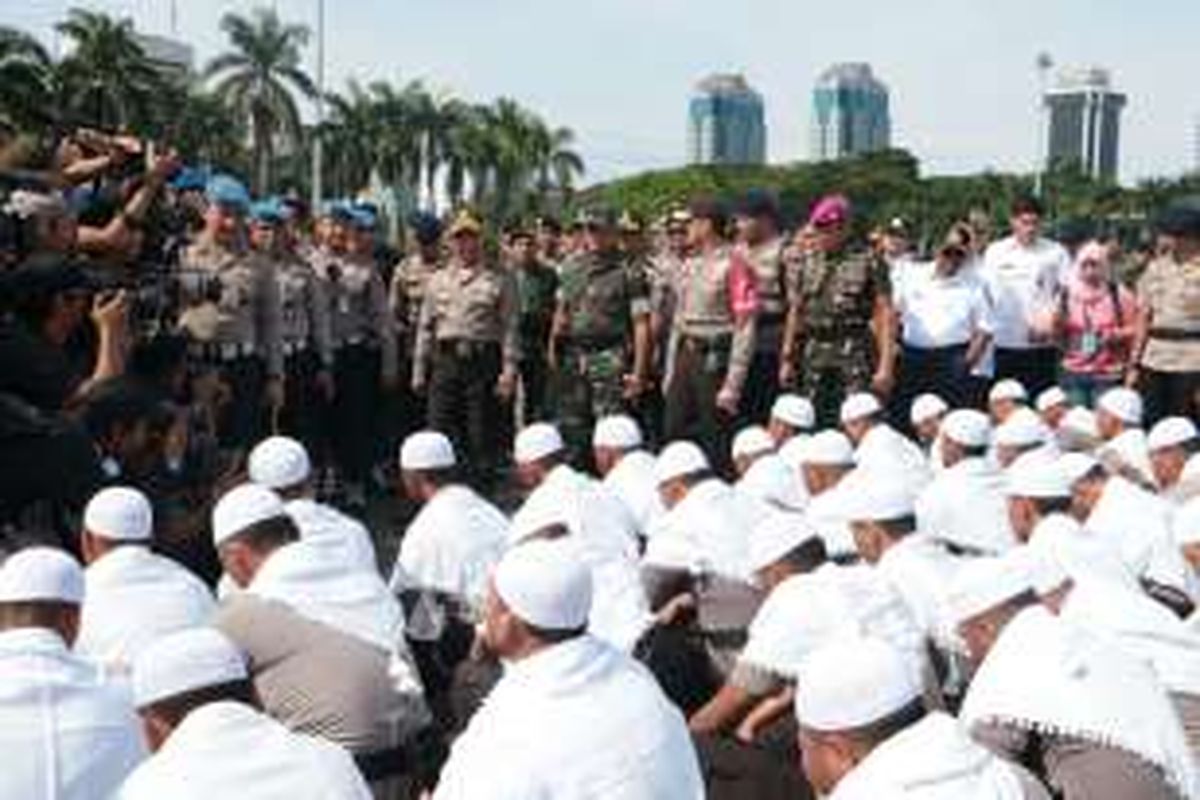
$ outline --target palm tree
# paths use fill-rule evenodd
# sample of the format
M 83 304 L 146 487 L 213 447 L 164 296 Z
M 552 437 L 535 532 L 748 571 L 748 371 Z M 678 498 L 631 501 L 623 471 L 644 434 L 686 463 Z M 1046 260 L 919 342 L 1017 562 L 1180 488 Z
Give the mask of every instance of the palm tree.
M 72 8 L 67 19 L 56 26 L 57 30 L 72 41 L 73 49 L 60 65 L 59 71 L 65 108 L 77 121 L 105 129 L 134 129 L 144 127 L 151 119 L 155 101 L 164 86 L 161 74 L 149 60 L 134 35 L 133 22 L 129 19 L 115 19 L 105 14 Z
M 0 121 L 20 130 L 32 130 L 44 127 L 52 119 L 53 64 L 46 50 L 28 33 L 6 26 L 0 26 Z
M 258 8 L 249 18 L 233 13 L 226 14 L 221 21 L 221 28 L 228 36 L 234 50 L 213 58 L 205 70 L 206 78 L 216 81 L 213 91 L 242 119 L 247 121 L 251 137 L 257 192 L 266 192 L 270 182 L 270 169 L 274 156 L 276 137 L 284 136 L 294 144 L 302 137 L 301 122 L 294 91 L 311 98 L 318 94 L 314 83 L 301 67 L 301 49 L 307 43 L 308 30 L 304 25 L 284 24 L 272 9 Z

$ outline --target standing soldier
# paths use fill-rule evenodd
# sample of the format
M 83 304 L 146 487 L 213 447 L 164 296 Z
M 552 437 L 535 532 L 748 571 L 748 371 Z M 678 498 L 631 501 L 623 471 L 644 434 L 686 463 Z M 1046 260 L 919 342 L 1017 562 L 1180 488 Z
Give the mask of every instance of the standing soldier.
M 513 266 L 519 301 L 519 319 L 521 362 L 519 368 L 522 392 L 521 426 L 546 418 L 550 413 L 548 349 L 559 281 L 555 268 L 539 258 L 533 231 L 518 229 L 512 234 Z
M 558 375 L 558 398 L 562 432 L 575 459 L 586 460 L 590 451 L 590 435 L 596 419 L 621 412 L 641 395 L 648 377 L 650 352 L 649 293 L 643 268 L 630 262 L 618 247 L 615 214 L 607 208 L 579 219 L 583 250 L 563 263 L 551 342 L 551 362 Z
M 229 393 L 217 420 L 221 445 L 240 455 L 261 436 L 264 399 L 271 414 L 283 404 L 283 371 L 278 288 L 270 260 L 246 251 L 243 222 L 251 201 L 245 187 L 231 176 L 215 175 L 207 182 L 204 227 L 195 243 L 181 253 L 179 290 L 182 310 L 178 324 L 190 335 L 201 381 L 217 379 Z
M 441 246 L 442 224 L 436 216 L 427 212 L 418 212 L 411 220 L 411 227 L 416 250 L 395 267 L 389 291 L 389 303 L 396 326 L 399 363 L 397 373 L 405 383 L 400 388 L 400 433 L 405 436 L 423 425 L 426 411 L 425 396 L 411 391 L 411 381 L 414 350 L 420 311 L 430 277 L 442 267 L 443 257 Z
M 508 403 L 515 389 L 519 354 L 517 289 L 512 275 L 487 262 L 483 248 L 481 223 L 471 214 L 463 211 L 449 229 L 451 256 L 446 266 L 431 276 L 421 308 L 415 347 L 412 383 L 414 391 L 422 392 L 428 383 L 428 426 L 451 436 L 476 481 L 487 484 L 493 480 L 502 454 L 499 423 L 502 403 Z
M 537 219 L 536 223 L 537 247 L 539 258 L 557 272 L 563 257 L 562 246 L 562 226 L 557 218 L 550 216 L 542 216 Z
M 749 420 L 760 424 L 768 418 L 779 385 L 780 357 L 787 307 L 785 250 L 786 242 L 779 232 L 779 209 L 775 198 L 764 190 L 751 190 L 742 198 L 735 216 L 740 253 L 754 270 L 758 309 L 755 339 L 755 352 L 750 366 L 743 412 Z
M 677 275 L 674 295 L 677 299 L 668 357 L 665 432 L 667 439 L 692 439 L 704 445 L 714 463 L 727 468 L 731 433 L 738 416 L 744 385 L 754 351 L 756 305 L 753 272 L 723 240 L 727 217 L 718 202 L 705 200 L 692 203 L 688 235 L 690 254 Z
M 362 508 L 366 501 L 366 482 L 371 468 L 374 451 L 374 424 L 381 390 L 394 387 L 396 379 L 396 347 L 394 326 L 388 307 L 387 292 L 373 257 L 375 218 L 368 211 L 340 204 L 334 209 L 329 251 L 316 260 L 317 274 L 323 279 L 331 308 L 334 390 L 338 401 L 333 420 L 333 447 L 339 471 L 344 482 L 344 500 L 350 506 Z
M 816 408 L 819 427 L 837 426 L 841 399 L 852 392 L 871 391 L 885 398 L 894 386 L 895 326 L 890 283 L 886 265 L 868 251 L 853 249 L 849 241 L 850 202 L 841 195 L 829 195 L 816 203 L 808 221 L 814 233 L 813 247 L 804 255 L 790 291 L 787 325 L 781 351 L 781 383 L 790 383 L 799 363 L 799 392 L 812 399 Z
M 277 432 L 290 434 L 303 441 L 310 453 L 319 454 L 323 437 L 318 434 L 323 421 L 325 405 L 331 398 L 333 353 L 331 340 L 330 309 L 324 286 L 310 265 L 297 254 L 292 241 L 287 209 L 275 200 L 255 203 L 251 211 L 250 241 L 252 249 L 274 262 L 281 307 L 281 343 L 284 359 L 285 394 Z

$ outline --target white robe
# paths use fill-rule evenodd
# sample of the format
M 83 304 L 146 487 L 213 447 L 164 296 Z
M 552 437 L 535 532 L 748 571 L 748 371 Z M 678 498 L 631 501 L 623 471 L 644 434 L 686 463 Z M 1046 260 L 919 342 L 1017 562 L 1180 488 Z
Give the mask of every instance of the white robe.
M 451 485 L 440 489 L 422 508 L 405 532 L 389 584 L 392 590 L 429 589 L 463 599 L 475 610 L 481 609 L 490 570 L 506 549 L 509 525 L 507 518 L 493 505 L 465 486 Z
M 749 580 L 749 538 L 753 522 L 752 515 L 746 513 L 745 504 L 732 487 L 719 479 L 711 478 L 691 487 L 686 496 L 657 521 L 649 538 L 643 560 L 646 565 L 702 573 L 713 573 L 741 581 Z
M 602 483 L 622 501 L 634 517 L 639 533 L 646 535 L 655 519 L 665 513 L 654 477 L 655 456 L 641 450 L 625 453 L 618 463 L 604 476 Z
M 214 613 L 216 605 L 212 593 L 202 581 L 178 563 L 152 552 L 146 547 L 130 545 L 116 548 L 88 566 L 85 572 L 86 589 L 78 636 L 74 644 L 74 652 L 101 663 L 116 673 L 128 673 L 137 654 L 146 646 L 165 635 L 189 628 L 205 625 Z
M 822 538 L 828 557 L 857 557 L 857 549 L 848 520 L 843 510 L 836 486 L 811 498 L 805 510 L 805 517 Z
M 301 538 L 320 544 L 334 557 L 344 559 L 346 563 L 362 569 L 375 571 L 379 568 L 373 543 L 370 534 L 362 523 L 332 507 L 308 498 L 299 498 L 286 503 L 285 510 L 297 525 Z
M 1102 540 L 1115 544 L 1132 573 L 1181 590 L 1194 597 L 1195 577 L 1175 545 L 1170 529 L 1171 517 L 1170 507 L 1161 499 L 1119 476 L 1110 476 L 1099 498 L 1083 526 Z
M 697 759 L 684 719 L 662 693 L 654 678 L 639 664 L 591 637 L 586 636 L 547 648 L 506 668 L 504 675 L 453 747 L 434 796 L 439 800 L 699 800 L 705 796 Z
M 349 754 L 342 748 L 325 740 L 294 733 L 255 709 L 239 702 L 223 701 L 205 705 L 189 713 L 170 735 L 163 747 L 132 774 L 116 796 L 116 800 L 216 800 L 223 797 L 244 800 L 371 800 L 370 792 Z
M 918 533 L 913 533 L 901 539 L 883 553 L 876 568 L 888 581 L 905 602 L 918 628 L 943 650 L 960 650 L 960 642 L 948 604 L 949 586 L 965 561 L 954 556 L 937 543 Z
M 871 750 L 869 754 L 838 782 L 828 800 L 1026 800 L 1025 790 L 1017 769 L 972 740 L 953 717 L 941 712 L 933 712 L 917 723 L 892 736 Z
M 16 800 L 90 800 L 108 797 L 146 755 L 140 725 L 132 708 L 127 689 L 106 683 L 98 667 L 70 653 L 57 633 L 47 629 L 23 628 L 0 632 L 0 749 L 3 765 L 0 769 L 0 798 Z
M 779 455 L 767 454 L 757 459 L 735 485 L 736 491 L 746 503 L 755 518 L 753 526 L 772 513 L 779 511 L 802 511 L 807 504 L 809 499 L 801 478 Z
M 1143 429 L 1133 428 L 1124 431 L 1098 449 L 1097 456 L 1102 462 L 1114 461 L 1119 465 L 1133 471 L 1149 486 L 1156 485 L 1148 448 L 1147 435 Z
M 987 464 L 983 458 L 968 458 L 942 470 L 918 497 L 915 506 L 918 530 L 934 539 L 990 554 L 1000 554 L 1014 546 L 1016 541 L 1008 516 L 1003 473 Z

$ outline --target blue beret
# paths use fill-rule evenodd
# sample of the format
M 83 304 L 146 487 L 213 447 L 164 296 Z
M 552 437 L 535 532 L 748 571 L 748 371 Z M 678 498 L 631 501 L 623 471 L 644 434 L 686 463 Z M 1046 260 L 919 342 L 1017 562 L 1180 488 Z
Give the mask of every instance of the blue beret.
M 210 203 L 235 207 L 244 211 L 249 209 L 251 200 L 248 190 L 241 182 L 229 175 L 220 174 L 212 176 L 208 181 L 206 188 L 206 197 Z
M 179 191 L 202 191 L 206 190 L 209 178 L 209 171 L 203 168 L 191 167 L 182 167 L 169 182 L 171 187 Z
M 251 219 L 257 222 L 274 225 L 278 225 L 285 221 L 286 217 L 284 210 L 279 202 L 273 198 L 255 202 L 250 206 L 249 213 Z
M 410 225 L 417 240 L 422 243 L 429 244 L 437 241 L 441 234 L 442 227 L 441 222 L 437 216 L 427 211 L 420 211 L 414 213 L 410 218 Z
M 356 204 L 350 208 L 350 222 L 357 228 L 364 230 L 373 230 L 377 224 L 377 215 L 371 206 Z

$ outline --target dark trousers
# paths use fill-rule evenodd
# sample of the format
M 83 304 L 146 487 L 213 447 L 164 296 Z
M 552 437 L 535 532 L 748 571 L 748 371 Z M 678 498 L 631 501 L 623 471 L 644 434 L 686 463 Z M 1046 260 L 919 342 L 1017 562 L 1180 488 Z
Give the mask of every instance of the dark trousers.
M 666 397 L 665 420 L 665 438 L 668 442 L 680 439 L 690 439 L 700 445 L 707 453 L 711 462 L 719 472 L 728 473 L 731 462 L 729 449 L 735 419 L 716 408 L 716 397 L 725 379 L 729 358 L 729 343 L 728 339 L 706 344 L 699 340 L 685 338 L 679 345 Z
M 946 347 L 930 348 L 903 347 L 899 365 L 899 380 L 891 406 L 893 421 L 900 430 L 908 433 L 911 426 L 910 408 L 913 401 L 923 393 L 933 393 L 945 400 L 951 408 L 971 407 L 974 400 L 970 372 L 965 363 L 967 344 Z
M 1139 374 L 1139 387 L 1146 404 L 1147 426 L 1153 425 L 1157 421 L 1167 416 L 1178 415 L 1193 419 L 1200 418 L 1200 372 L 1163 372 L 1142 367 Z
M 501 420 L 502 406 L 496 394 L 496 385 L 501 369 L 500 344 L 453 341 L 438 342 L 433 356 L 428 401 L 428 423 L 432 429 L 440 431 L 451 438 L 471 477 L 480 484 L 485 484 L 493 478 L 501 459 Z
M 372 463 L 376 417 L 379 410 L 381 356 L 378 349 L 364 345 L 348 345 L 337 351 L 334 364 L 335 401 L 331 409 L 334 435 L 334 451 L 338 467 L 345 479 L 352 484 L 364 484 Z
M 208 367 L 216 370 L 229 391 L 229 400 L 221 409 L 218 421 L 218 438 L 221 448 L 233 450 L 248 450 L 262 437 L 265 426 L 265 413 L 263 401 L 263 392 L 265 381 L 265 365 L 262 359 L 256 356 L 249 356 L 213 363 Z
M 328 404 L 317 385 L 317 376 L 321 369 L 320 360 L 314 351 L 304 350 L 287 357 L 285 361 L 285 402 L 280 415 L 280 432 L 295 438 L 304 444 L 315 464 L 322 465 L 329 462 L 331 439 L 327 428 L 328 418 Z
M 524 426 L 534 422 L 546 420 L 551 417 L 549 367 L 544 354 L 536 353 L 521 361 L 519 368 L 523 400 L 520 424 Z
M 755 353 L 750 364 L 740 409 L 739 418 L 746 423 L 761 424 L 765 425 L 769 419 L 772 406 L 779 392 L 778 378 L 780 361 L 778 351 L 761 351 Z
M 1056 384 L 1060 353 L 1055 347 L 1042 347 L 1026 349 L 1007 349 L 997 347 L 995 351 L 995 380 L 1012 379 L 1018 380 L 1025 388 L 1031 398 L 1048 388 Z

